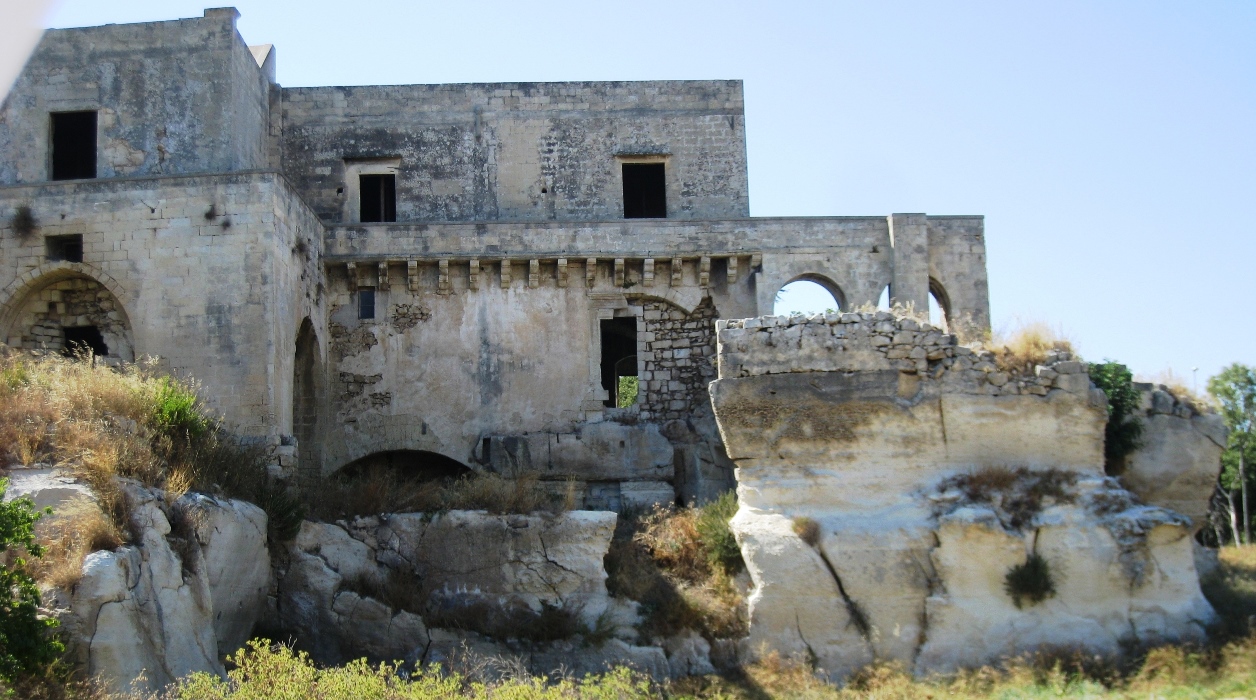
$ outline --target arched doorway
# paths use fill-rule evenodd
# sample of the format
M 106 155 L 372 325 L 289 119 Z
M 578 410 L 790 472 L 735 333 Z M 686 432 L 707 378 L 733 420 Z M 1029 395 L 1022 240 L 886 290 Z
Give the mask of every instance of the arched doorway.
M 837 284 L 822 276 L 809 274 L 800 276 L 784 285 L 776 294 L 773 309 L 774 314 L 780 316 L 799 314 L 809 316 L 819 313 L 847 310 L 847 303 L 844 293 Z
M 461 478 L 475 473 L 470 468 L 454 459 L 438 453 L 421 450 L 390 450 L 373 453 L 358 459 L 346 465 L 337 471 L 335 475 L 339 479 L 352 480 L 360 479 L 383 473 L 387 473 L 399 480 L 408 481 L 430 481 Z
M 323 385 L 321 353 L 312 322 L 307 317 L 302 323 L 296 339 L 293 371 L 292 412 L 292 433 L 297 441 L 299 475 L 306 477 L 319 474 L 322 460 L 319 424 L 320 408 L 323 403 Z
M 69 355 L 90 354 L 104 360 L 127 362 L 134 361 L 135 353 L 132 330 L 123 304 L 112 291 L 99 281 L 85 274 L 63 271 L 34 282 L 20 298 L 7 305 L 5 337 L 13 345 L 24 348 L 63 352 Z

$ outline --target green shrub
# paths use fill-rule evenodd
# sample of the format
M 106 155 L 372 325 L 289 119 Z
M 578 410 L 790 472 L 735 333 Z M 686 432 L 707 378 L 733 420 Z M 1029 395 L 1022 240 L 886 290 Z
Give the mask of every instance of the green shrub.
M 65 647 L 49 633 L 59 624 L 56 620 L 43 618 L 37 613 L 41 595 L 28 571 L 23 552 L 32 557 L 42 557 L 43 549 L 34 540 L 34 524 L 42 515 L 34 509 L 32 500 L 19 498 L 7 503 L 0 502 L 0 573 L 0 678 L 12 685 L 27 676 L 39 674 L 55 661 Z M 0 501 L 8 487 L 8 479 L 0 479 Z
M 728 574 L 736 573 L 744 567 L 740 549 L 728 523 L 736 513 L 738 506 L 735 492 L 729 491 L 724 493 L 716 500 L 700 508 L 695 526 L 709 562 L 713 567 L 719 566 Z
M 198 397 L 193 388 L 168 376 L 163 376 L 154 381 L 152 400 L 154 425 L 167 434 L 199 437 L 213 428 L 215 424 L 203 414 Z
M 1039 603 L 1055 594 L 1054 580 L 1047 560 L 1035 552 L 1030 554 L 1024 563 L 1013 566 L 1005 575 L 1004 591 L 1012 598 L 1017 609 L 1023 608 L 1023 601 L 1027 600 L 1032 605 Z
M 625 408 L 633 406 L 637 400 L 639 388 L 639 378 L 635 376 L 622 376 L 618 378 L 617 407 L 621 408 Z
M 1089 363 L 1090 380 L 1108 396 L 1108 420 L 1105 430 L 1105 469 L 1109 475 L 1118 475 L 1124 470 L 1124 458 L 1140 447 L 1143 425 L 1136 415 L 1140 400 L 1139 393 L 1133 386 L 1133 375 L 1126 366 L 1111 360 L 1100 363 Z

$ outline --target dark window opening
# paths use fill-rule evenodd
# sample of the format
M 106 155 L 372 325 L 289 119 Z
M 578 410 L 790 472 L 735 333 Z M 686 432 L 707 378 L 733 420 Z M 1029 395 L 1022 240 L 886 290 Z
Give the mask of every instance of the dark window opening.
M 369 287 L 360 287 L 358 290 L 358 319 L 375 319 L 375 299 L 376 289 Z
M 83 259 L 83 242 L 81 233 L 71 235 L 49 236 L 45 238 L 46 254 L 48 261 L 61 261 L 81 263 Z
M 64 337 L 63 354 L 72 357 L 87 353 L 97 356 L 108 356 L 108 349 L 97 326 L 80 326 L 78 327 L 67 327 L 63 328 Z
M 609 398 L 604 402 L 607 407 L 626 407 L 635 404 L 638 372 L 637 363 L 637 321 L 635 317 L 601 319 L 601 379 L 603 388 L 607 390 Z
M 97 113 L 94 111 L 51 113 L 51 176 L 51 180 L 86 179 L 97 177 Z
M 667 218 L 665 186 L 665 168 L 663 163 L 623 163 L 622 168 L 624 195 L 624 218 Z
M 392 174 L 384 175 L 360 175 L 360 222 L 396 222 L 396 177 Z

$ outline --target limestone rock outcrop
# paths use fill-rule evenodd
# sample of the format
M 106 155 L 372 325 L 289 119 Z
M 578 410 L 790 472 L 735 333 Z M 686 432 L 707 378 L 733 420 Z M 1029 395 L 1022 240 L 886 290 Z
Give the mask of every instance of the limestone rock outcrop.
M 1087 647 L 1098 653 L 1118 654 L 1122 644 L 1201 639 L 1214 613 L 1200 591 L 1193 558 L 1190 518 L 1165 508 L 1144 504 L 1103 472 L 1104 394 L 1090 384 L 1085 365 L 1066 351 L 1052 351 L 1036 366 L 956 343 L 955 337 L 914 319 L 878 312 L 718 322 L 720 379 L 711 385 L 713 406 L 729 456 L 737 466 L 740 509 L 731 523 L 755 586 L 749 599 L 750 635 L 741 645 L 743 659 L 770 649 L 806 659 L 836 679 L 873 660 L 898 661 L 922 674 L 980 664 L 1050 644 Z M 1183 499 L 1206 497 L 1211 487 L 1188 482 L 1181 489 Z M 1198 429 L 1187 415 L 1186 425 L 1207 440 L 1208 418 Z
M 1220 415 L 1204 411 L 1190 401 L 1178 398 L 1164 385 L 1136 384 L 1141 396 L 1140 411 L 1144 427 L 1140 447 L 1126 458 L 1120 478 L 1123 485 L 1146 502 L 1174 510 L 1190 518 L 1198 530 L 1205 523 L 1213 488 L 1218 476 L 1221 454 L 1227 442 L 1227 430 Z
M 471 618 L 484 625 L 493 625 L 495 616 L 538 615 L 552 609 L 570 617 L 577 626 L 592 628 L 610 605 L 603 564 L 617 517 L 611 512 L 574 511 L 556 515 L 491 515 L 477 511 L 453 511 L 432 515 L 415 513 L 372 516 L 334 524 L 305 522 L 288 552 L 286 567 L 281 567 L 278 589 L 278 624 L 295 633 L 316 658 L 332 662 L 360 652 L 380 658 L 423 658 L 429 638 L 423 615 L 441 620 Z M 379 597 L 408 598 L 419 610 L 393 609 Z
M 157 690 L 192 672 L 224 673 L 220 658 L 246 640 L 263 611 L 270 578 L 270 562 L 266 546 L 266 515 L 254 505 L 190 493 L 177 500 L 164 493 L 124 481 L 123 490 L 132 512 L 132 529 L 138 540 L 115 551 L 96 551 L 85 558 L 81 578 L 70 591 L 51 590 L 47 594 L 64 629 L 70 658 L 112 690 Z

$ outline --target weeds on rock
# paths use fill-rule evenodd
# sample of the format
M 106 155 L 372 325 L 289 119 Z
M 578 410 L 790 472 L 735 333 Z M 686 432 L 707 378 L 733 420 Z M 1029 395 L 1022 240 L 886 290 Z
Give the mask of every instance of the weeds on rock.
M 1049 564 L 1045 558 L 1035 552 L 1028 555 L 1024 563 L 1013 566 L 1005 575 L 1004 590 L 1012 599 L 1016 608 L 1021 609 L 1026 600 L 1032 607 L 1055 594 L 1055 585 Z
M 736 511 L 735 494 L 729 493 L 706 506 L 695 508 L 657 508 L 638 516 L 621 514 L 606 560 L 608 590 L 614 595 L 640 601 L 645 619 L 641 632 L 647 636 L 669 636 L 685 629 L 694 629 L 710 638 L 744 636 L 747 624 L 744 598 L 733 576 L 745 566 L 727 522 Z
M 50 547 L 50 563 L 40 573 L 66 584 L 75 578 L 71 570 L 91 551 L 114 548 L 134 538 L 129 503 L 119 485 L 118 478 L 129 478 L 176 496 L 190 489 L 259 503 L 281 531 L 294 531 L 293 520 L 299 526 L 299 503 L 265 474 L 269 454 L 264 446 L 250 443 L 228 430 L 200 401 L 195 384 L 159 373 L 153 363 L 128 364 L 115 368 L 53 354 L 7 352 L 0 355 L 0 451 L 6 463 L 55 465 L 70 472 L 89 485 L 96 497 L 96 509 L 75 506 L 66 522 L 41 529 L 40 538 Z
M 808 517 L 802 516 L 793 519 L 792 524 L 793 531 L 809 546 L 814 547 L 819 543 L 821 536 L 821 532 L 819 524 L 814 520 Z
M 10 222 L 11 227 L 20 240 L 26 240 L 36 232 L 38 228 L 38 223 L 34 215 L 31 207 L 26 205 L 19 205 L 15 210 Z
M 1029 526 L 1046 505 L 1051 503 L 1070 504 L 1077 499 L 1072 487 L 1077 481 L 1077 473 L 1058 469 L 1030 469 L 1025 467 L 1011 468 L 999 466 L 980 469 L 948 478 L 939 485 L 938 491 L 958 490 L 962 495 L 962 500 L 940 506 L 938 514 L 962 505 L 984 504 L 995 510 L 1004 526 L 1011 530 L 1019 531 Z
M 1022 325 L 1008 332 L 1001 332 L 993 339 L 990 350 L 995 354 L 995 361 L 1001 370 L 1012 371 L 1022 374 L 1032 374 L 1036 365 L 1046 363 L 1049 352 L 1073 352 L 1072 342 L 1060 331 L 1052 328 L 1046 323 L 1037 322 Z

